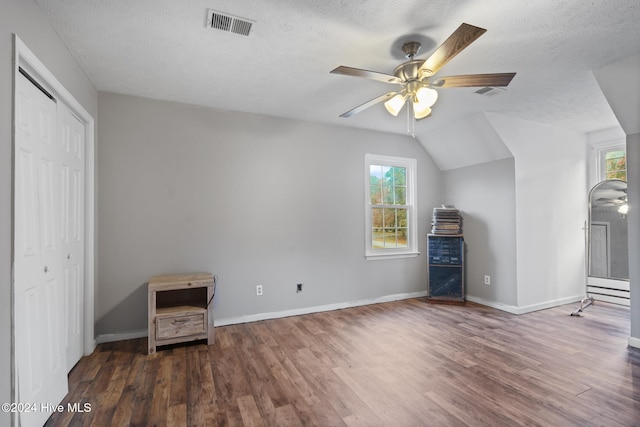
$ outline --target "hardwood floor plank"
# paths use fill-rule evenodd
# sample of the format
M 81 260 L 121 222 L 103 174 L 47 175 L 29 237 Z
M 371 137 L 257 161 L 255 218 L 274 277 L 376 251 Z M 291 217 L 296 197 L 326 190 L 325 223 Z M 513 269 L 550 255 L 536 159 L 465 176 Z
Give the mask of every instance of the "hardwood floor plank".
M 133 411 L 132 409 L 131 424 L 133 426 L 143 426 L 147 424 L 153 398 L 153 391 L 155 387 L 161 354 L 156 353 L 155 355 L 149 356 L 144 364 L 143 363 L 144 368 L 141 373 L 140 384 L 136 391 Z
M 164 353 L 159 359 L 159 363 L 156 382 L 153 391 L 150 408 L 148 415 L 150 425 L 161 425 L 165 423 L 168 418 L 169 402 L 172 373 L 171 369 L 173 365 L 171 358 Z
M 244 425 L 244 426 L 249 427 L 259 427 L 264 426 L 263 418 L 254 399 L 254 395 L 241 396 L 243 397 L 238 398 L 238 404 Z
M 243 358 L 245 373 L 250 384 L 253 401 L 258 407 L 260 412 L 265 420 L 270 424 L 275 420 L 275 407 L 285 403 L 286 401 L 281 391 L 279 383 L 273 380 L 273 376 L 260 351 L 261 345 L 247 350 L 248 357 Z
M 128 425 L 128 424 L 132 417 L 135 401 L 135 390 L 128 389 L 123 391 L 117 404 L 114 411 L 112 421 L 113 425 Z M 96 416 L 96 421 L 100 420 Z
M 288 390 L 305 400 L 308 405 L 313 406 L 321 404 L 321 400 L 316 393 L 315 388 L 308 383 L 292 361 L 287 353 L 279 350 L 281 349 L 272 349 L 273 354 L 280 363 L 288 380 L 295 388 L 287 387 Z
M 217 401 L 215 397 L 215 383 L 211 369 L 208 353 L 208 349 L 203 345 L 192 346 L 192 350 L 187 352 L 186 364 L 187 390 L 187 415 L 188 425 L 195 425 L 193 426 L 206 425 L 207 419 L 213 419 L 218 409 Z
M 355 394 L 361 401 L 366 402 L 367 408 L 366 413 L 372 412 L 377 419 L 381 420 L 384 425 L 419 425 L 419 418 L 417 418 L 411 413 L 404 400 L 398 398 L 398 394 L 386 392 L 381 394 L 379 390 L 389 390 L 373 376 L 369 375 L 366 369 L 358 370 L 354 369 L 348 370 L 341 368 L 333 368 L 338 376 Z M 360 416 L 359 411 L 355 411 L 356 415 Z
M 186 403 L 184 404 L 179 404 L 169 407 L 166 423 L 167 426 L 187 426 L 187 407 Z
M 304 425 L 301 420 L 298 416 L 294 408 L 294 405 L 287 405 L 276 408 L 275 425 L 284 427 L 287 426 L 300 426 Z
M 422 298 L 216 328 L 216 343 L 208 347 L 204 342 L 166 346 L 153 355 L 146 355 L 146 338 L 99 345 L 93 355 L 82 358 L 69 375 L 70 390 L 62 404 L 91 403 L 91 413 L 60 412 L 51 416 L 46 426 L 252 426 L 422 426 L 640 426 L 640 350 L 627 347 L 630 322 L 628 308 L 597 302 L 581 318 L 568 316 L 574 306 L 558 307 L 517 316 L 470 302 L 463 306 L 429 304 Z
M 277 346 L 277 342 L 274 338 L 267 325 L 265 322 L 255 322 L 248 325 L 249 330 L 254 336 L 259 344 L 270 346 Z

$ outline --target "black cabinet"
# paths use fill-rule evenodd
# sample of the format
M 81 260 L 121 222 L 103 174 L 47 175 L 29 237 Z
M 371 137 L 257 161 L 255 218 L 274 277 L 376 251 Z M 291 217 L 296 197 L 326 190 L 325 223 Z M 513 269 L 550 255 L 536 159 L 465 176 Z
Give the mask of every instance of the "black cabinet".
M 463 302 L 465 297 L 464 288 L 464 240 L 462 235 L 436 235 L 430 234 L 428 237 L 428 274 L 429 278 L 428 295 L 428 299 L 446 301 Z

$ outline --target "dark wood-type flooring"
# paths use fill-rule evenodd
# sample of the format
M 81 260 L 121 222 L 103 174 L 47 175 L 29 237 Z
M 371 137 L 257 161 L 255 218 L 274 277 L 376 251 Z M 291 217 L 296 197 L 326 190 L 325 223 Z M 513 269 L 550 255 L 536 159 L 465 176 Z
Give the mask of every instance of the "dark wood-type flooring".
M 91 403 L 91 413 L 54 413 L 46 426 L 309 426 L 640 426 L 640 350 L 628 347 L 630 309 L 599 302 L 585 310 L 585 317 L 569 317 L 576 304 L 517 316 L 468 302 L 465 306 L 429 304 L 422 298 L 216 328 L 216 344 L 209 347 L 202 343 L 164 348 L 148 357 L 146 338 L 99 345 L 93 355 L 83 358 L 69 375 L 70 391 L 63 403 Z

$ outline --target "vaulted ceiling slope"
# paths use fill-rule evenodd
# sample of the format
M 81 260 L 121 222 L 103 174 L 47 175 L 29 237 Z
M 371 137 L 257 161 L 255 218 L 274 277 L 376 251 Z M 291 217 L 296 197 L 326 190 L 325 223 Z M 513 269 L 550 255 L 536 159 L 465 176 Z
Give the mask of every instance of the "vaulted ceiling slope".
M 520 0 L 329 0 L 320 2 L 313 0 L 153 0 L 35 0 L 69 49 L 98 90 L 166 100 L 224 109 L 399 133 L 407 132 L 407 120 L 402 111 L 395 119 L 380 104 L 348 119 L 338 115 L 393 88 L 391 84 L 328 73 L 341 64 L 390 74 L 404 59 L 400 47 L 404 41 L 417 40 L 423 44 L 417 59 L 426 59 L 463 21 L 488 31 L 442 68 L 438 75 L 505 72 L 518 72 L 506 91 L 493 96 L 476 94 L 477 88 L 443 88 L 431 116 L 415 124 L 415 135 L 428 149 L 438 142 L 434 136 L 453 139 L 476 133 L 490 137 L 478 151 L 497 158 L 506 155 L 478 115 L 486 111 L 587 132 L 619 126 L 592 72 L 640 53 L 640 3 L 636 0 Z M 205 27 L 208 8 L 253 22 L 249 36 Z M 462 129 L 450 130 L 464 122 Z M 454 164 L 470 164 L 468 159 Z

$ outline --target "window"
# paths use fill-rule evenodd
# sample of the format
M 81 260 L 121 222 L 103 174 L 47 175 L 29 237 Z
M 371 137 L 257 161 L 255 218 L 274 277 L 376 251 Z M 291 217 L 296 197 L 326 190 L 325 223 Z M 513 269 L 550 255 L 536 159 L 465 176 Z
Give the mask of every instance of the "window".
M 367 154 L 365 158 L 365 200 L 366 232 L 366 247 L 365 256 L 369 259 L 408 257 L 417 256 L 416 171 L 417 163 L 415 159 L 402 158 Z
M 602 163 L 604 178 L 608 180 L 613 179 L 627 180 L 626 171 L 626 151 L 623 147 L 618 149 L 613 149 L 603 150 L 602 155 Z

